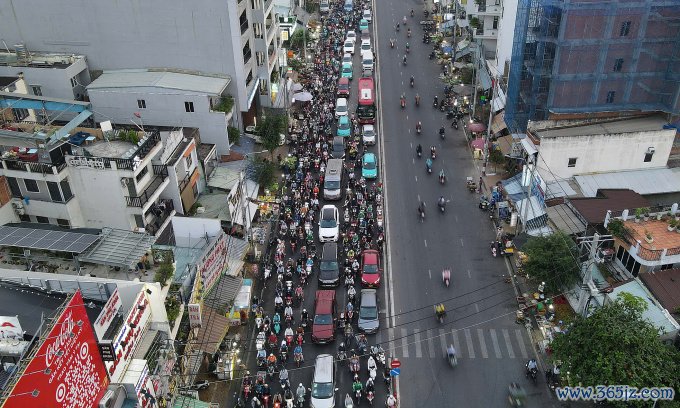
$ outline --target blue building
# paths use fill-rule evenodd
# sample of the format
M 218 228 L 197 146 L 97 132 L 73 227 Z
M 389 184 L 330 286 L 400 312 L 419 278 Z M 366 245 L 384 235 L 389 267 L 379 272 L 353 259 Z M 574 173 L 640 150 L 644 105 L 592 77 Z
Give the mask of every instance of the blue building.
M 561 119 L 621 115 L 653 111 L 680 114 L 680 0 L 519 0 L 508 85 L 505 121 L 513 131 L 525 130 L 529 120 Z

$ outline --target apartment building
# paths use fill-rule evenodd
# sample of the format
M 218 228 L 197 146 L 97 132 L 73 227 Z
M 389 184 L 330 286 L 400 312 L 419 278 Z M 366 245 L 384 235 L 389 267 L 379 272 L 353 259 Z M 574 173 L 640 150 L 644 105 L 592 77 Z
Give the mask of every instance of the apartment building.
M 618 115 L 628 112 L 659 111 L 674 114 L 680 113 L 680 8 L 676 1 L 656 0 L 583 1 L 577 0 L 519 0 L 517 10 L 508 86 L 505 121 L 512 129 L 525 130 L 528 122 L 547 119 Z
M 495 54 L 499 37 L 500 20 L 503 14 L 503 0 L 457 0 L 458 17 L 465 17 L 463 21 L 459 21 L 459 26 L 464 27 L 469 27 L 470 32 L 473 40 L 482 46 L 485 51 L 484 58 L 489 59 L 493 58 Z
M 19 2 L 0 2 L 0 25 L 3 29 L 3 40 L 8 44 L 20 44 L 28 50 L 85 55 L 93 74 L 105 70 L 166 68 L 225 75 L 233 79 L 226 91 L 234 97 L 237 109 L 245 115 L 236 116 L 235 126 L 242 127 L 252 121 L 258 103 L 268 103 L 274 70 L 278 68 L 279 38 L 276 19 L 273 13 L 273 0 L 238 0 L 234 1 L 208 0 L 193 2 L 174 0 L 151 0 L 142 2 L 127 0 L 112 2 L 56 1 L 27 0 Z

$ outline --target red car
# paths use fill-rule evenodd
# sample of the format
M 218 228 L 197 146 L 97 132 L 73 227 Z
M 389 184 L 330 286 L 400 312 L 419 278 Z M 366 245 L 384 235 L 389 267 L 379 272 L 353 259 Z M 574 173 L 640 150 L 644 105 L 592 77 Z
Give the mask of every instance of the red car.
M 348 97 L 350 93 L 350 83 L 348 78 L 344 77 L 338 80 L 337 93 L 338 97 Z
M 335 290 L 320 290 L 316 292 L 315 299 L 315 312 L 312 328 L 312 341 L 315 343 L 327 343 L 333 341 L 335 337 L 335 319 L 336 311 Z
M 377 250 L 366 250 L 361 253 L 361 282 L 366 287 L 379 287 L 381 278 L 380 255 Z

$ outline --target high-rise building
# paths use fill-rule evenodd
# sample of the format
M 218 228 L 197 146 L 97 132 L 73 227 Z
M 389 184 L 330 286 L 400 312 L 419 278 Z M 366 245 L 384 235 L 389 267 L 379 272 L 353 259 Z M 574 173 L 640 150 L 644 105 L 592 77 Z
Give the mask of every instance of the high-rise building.
M 511 60 L 505 116 L 505 122 L 514 130 L 525 130 L 528 121 L 558 118 L 578 118 L 586 116 L 601 116 L 622 115 L 648 111 L 658 111 L 676 114 L 680 113 L 680 2 L 673 0 L 519 0 Z

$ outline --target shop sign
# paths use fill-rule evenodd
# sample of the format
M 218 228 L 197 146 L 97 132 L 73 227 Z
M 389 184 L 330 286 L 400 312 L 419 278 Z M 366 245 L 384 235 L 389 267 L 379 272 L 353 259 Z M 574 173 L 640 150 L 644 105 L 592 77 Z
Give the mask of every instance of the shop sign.
M 103 338 L 113 319 L 122 307 L 122 304 L 117 287 L 116 289 L 108 300 L 103 309 L 95 321 L 94 325 L 94 329 L 96 334 L 99 339 Z
M 188 309 L 190 326 L 192 329 L 198 327 L 202 326 L 201 313 L 201 304 L 188 304 Z
M 9 339 L 14 339 L 23 340 L 23 331 L 17 316 L 0 316 L 0 340 Z
M 98 343 L 99 350 L 103 360 L 106 361 L 116 361 L 116 355 L 114 351 L 113 342 L 110 340 L 105 340 Z
M 212 245 L 204 254 L 201 260 L 198 264 L 198 270 L 201 276 L 203 284 L 204 292 L 207 293 L 227 266 L 227 236 L 223 232 Z
M 107 388 L 109 381 L 83 301 L 81 293 L 77 291 L 57 319 L 49 332 L 44 336 L 44 340 L 5 400 L 3 408 L 47 407 L 74 408 L 85 408 L 96 407 Z

